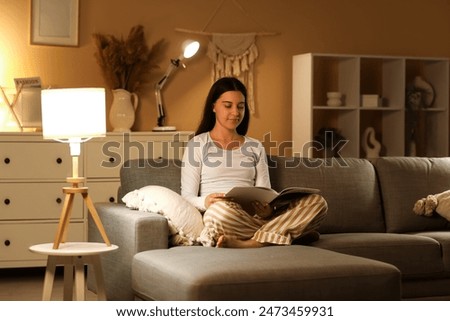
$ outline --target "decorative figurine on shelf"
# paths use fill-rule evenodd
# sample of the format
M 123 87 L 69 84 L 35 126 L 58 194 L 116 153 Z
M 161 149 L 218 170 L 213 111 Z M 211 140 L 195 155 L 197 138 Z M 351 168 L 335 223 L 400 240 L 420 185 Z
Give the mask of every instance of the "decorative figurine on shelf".
M 327 92 L 327 98 L 328 98 L 327 102 L 327 106 L 332 107 L 338 107 L 342 105 L 342 99 L 341 101 L 342 95 L 340 92 Z
M 416 76 L 411 84 L 407 87 L 406 91 L 405 136 L 405 152 L 407 156 L 416 156 L 416 146 L 421 146 L 421 148 L 425 148 L 425 138 L 424 136 L 426 132 L 424 128 L 426 120 L 421 115 L 420 111 L 426 108 L 429 108 L 433 106 L 435 95 L 434 90 L 432 85 L 419 76 Z
M 420 76 L 416 76 L 411 84 L 407 87 L 406 92 L 406 106 L 408 110 L 418 110 L 422 108 L 429 108 L 433 106 L 435 96 L 433 86 L 424 80 Z
M 336 157 L 340 157 L 339 153 L 347 142 L 346 138 L 340 134 L 340 131 L 335 128 L 320 128 L 317 135 L 314 138 L 314 147 L 319 151 L 323 151 L 323 158 Z
M 381 146 L 380 142 L 377 141 L 375 135 L 375 131 L 373 127 L 369 127 L 364 131 L 362 139 L 362 147 L 365 153 L 366 157 L 366 158 L 370 159 L 371 158 L 377 158 L 380 156 Z

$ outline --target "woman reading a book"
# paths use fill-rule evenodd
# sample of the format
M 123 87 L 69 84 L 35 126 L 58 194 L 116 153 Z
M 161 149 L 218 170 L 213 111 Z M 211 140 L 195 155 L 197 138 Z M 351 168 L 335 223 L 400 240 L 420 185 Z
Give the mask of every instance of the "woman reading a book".
M 204 230 L 202 234 L 209 240 L 208 245 L 220 247 L 245 248 L 273 245 L 289 245 L 297 238 L 314 233 L 318 236 L 316 230 L 326 214 L 327 208 L 326 201 L 319 194 L 307 194 L 292 200 L 287 208 L 280 210 L 274 209 L 270 204 L 254 201 L 252 209 L 246 211 L 238 204 L 226 197 L 226 193 L 236 186 L 255 186 L 270 187 L 269 174 L 265 150 L 260 141 L 246 136 L 249 123 L 249 108 L 247 104 L 247 89 L 237 78 L 228 77 L 217 80 L 211 88 L 206 99 L 202 119 L 194 137 L 190 140 L 185 150 L 181 175 L 181 186 L 182 196 L 203 212 Z

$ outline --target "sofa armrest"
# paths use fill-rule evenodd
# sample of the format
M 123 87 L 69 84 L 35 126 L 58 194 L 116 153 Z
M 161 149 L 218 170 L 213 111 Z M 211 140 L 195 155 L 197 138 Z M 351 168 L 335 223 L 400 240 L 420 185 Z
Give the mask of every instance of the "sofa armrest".
M 168 248 L 168 226 L 166 218 L 156 213 L 141 212 L 136 210 L 131 210 L 122 204 L 110 203 L 96 203 L 95 205 L 110 242 L 118 246 L 118 250 L 112 252 L 101 256 L 102 267 L 105 285 L 107 300 L 134 300 L 134 295 L 131 288 L 131 266 L 132 260 L 135 254 L 146 250 Z M 88 231 L 88 242 L 104 242 L 97 228 L 89 214 Z M 95 281 L 93 273 L 88 273 L 88 284 L 89 288 L 95 289 Z

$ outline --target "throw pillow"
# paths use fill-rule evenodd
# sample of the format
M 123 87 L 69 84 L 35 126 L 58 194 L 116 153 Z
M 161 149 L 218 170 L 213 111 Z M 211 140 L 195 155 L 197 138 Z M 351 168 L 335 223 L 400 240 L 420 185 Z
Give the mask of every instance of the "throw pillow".
M 149 185 L 127 193 L 122 199 L 126 206 L 130 208 L 148 212 L 152 212 L 160 214 L 167 218 L 169 226 L 169 231 L 171 235 L 171 245 L 194 245 L 199 244 L 199 238 L 204 227 L 201 213 L 190 203 L 179 194 L 166 187 L 153 185 Z

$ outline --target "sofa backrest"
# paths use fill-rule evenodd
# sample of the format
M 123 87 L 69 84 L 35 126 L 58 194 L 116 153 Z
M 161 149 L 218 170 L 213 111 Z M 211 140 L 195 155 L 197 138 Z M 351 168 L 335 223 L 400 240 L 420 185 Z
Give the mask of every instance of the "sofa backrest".
M 377 172 L 382 193 L 384 208 L 387 232 L 393 232 L 400 233 L 421 231 L 428 230 L 441 230 L 450 228 L 450 223 L 445 219 L 438 215 L 434 215 L 430 217 L 419 216 L 413 213 L 413 208 L 416 201 L 431 194 L 436 194 L 450 189 L 450 158 L 446 157 L 440 158 L 410 157 L 384 157 L 374 161 L 374 165 Z
M 270 173 L 273 189 L 278 190 L 291 186 L 301 186 L 317 188 L 321 190 L 321 194 L 326 200 L 328 204 L 328 214 L 318 230 L 322 233 L 365 232 L 384 232 L 385 228 L 378 182 L 374 168 L 370 162 L 364 159 L 349 158 L 343 159 L 319 159 L 291 158 L 275 156 L 269 156 L 269 163 Z
M 415 215 L 412 210 L 415 203 L 418 199 L 450 189 L 450 158 L 383 157 L 373 161 L 374 165 L 365 159 L 348 158 L 328 160 L 269 156 L 269 166 L 272 188 L 279 190 L 291 186 L 301 186 L 318 188 L 328 203 L 328 213 L 320 228 L 320 233 L 361 232 L 395 232 L 399 233 L 432 230 L 450 229 L 450 223 L 440 216 L 424 217 Z M 121 185 L 119 192 L 119 202 L 126 193 L 148 185 L 161 185 L 180 193 L 181 169 L 181 161 L 162 159 L 140 159 L 126 161 L 120 171 Z
M 121 185 L 118 194 L 119 201 L 121 201 L 123 196 L 132 191 L 148 185 L 158 185 L 167 187 L 178 193 L 181 193 L 181 161 L 176 159 L 135 159 L 124 162 L 120 172 L 120 177 Z
M 326 162 L 322 160 L 309 160 L 305 158 L 292 158 L 277 156 L 269 156 L 269 166 L 272 188 L 279 190 L 291 186 L 301 186 L 318 188 L 328 203 L 328 213 L 320 228 L 320 233 L 361 232 L 384 232 L 385 228 L 378 185 L 374 169 L 371 163 L 363 159 L 343 159 Z M 120 171 L 121 185 L 119 192 L 119 201 L 127 193 L 148 185 L 158 185 L 167 187 L 180 193 L 181 165 L 180 160 L 154 159 L 137 159 L 126 161 Z

